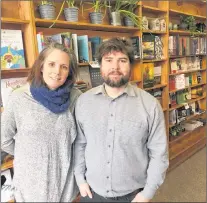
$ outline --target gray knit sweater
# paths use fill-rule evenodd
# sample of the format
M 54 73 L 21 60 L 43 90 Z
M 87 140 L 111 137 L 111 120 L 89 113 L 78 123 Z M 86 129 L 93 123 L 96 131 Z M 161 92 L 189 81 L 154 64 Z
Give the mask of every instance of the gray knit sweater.
M 78 190 L 74 179 L 73 168 L 73 143 L 76 137 L 76 128 L 73 116 L 75 103 L 78 97 L 82 93 L 77 89 L 73 88 L 71 92 L 71 101 L 70 108 L 66 112 L 59 114 L 54 114 L 35 100 L 33 98 L 30 92 L 28 83 L 27 85 L 13 92 L 2 114 L 1 131 L 1 149 L 11 154 L 14 154 L 14 176 L 15 196 L 16 202 L 69 202 L 73 200 L 77 194 Z

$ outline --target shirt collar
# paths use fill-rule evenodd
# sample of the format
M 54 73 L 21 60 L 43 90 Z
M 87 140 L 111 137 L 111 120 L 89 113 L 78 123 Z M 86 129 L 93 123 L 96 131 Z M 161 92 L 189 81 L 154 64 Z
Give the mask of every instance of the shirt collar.
M 134 97 L 138 96 L 135 94 L 135 91 L 133 85 L 132 85 L 129 83 L 128 83 L 125 88 L 123 92 L 124 95 L 124 93 L 128 95 L 129 96 Z M 100 94 L 107 95 L 107 94 L 105 90 L 105 83 L 103 83 L 103 84 L 99 86 L 94 88 L 93 93 L 97 95 Z

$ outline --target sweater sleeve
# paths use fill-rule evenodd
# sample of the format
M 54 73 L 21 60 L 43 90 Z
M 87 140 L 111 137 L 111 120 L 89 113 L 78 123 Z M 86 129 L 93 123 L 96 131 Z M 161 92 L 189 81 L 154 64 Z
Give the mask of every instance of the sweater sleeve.
M 12 155 L 14 155 L 14 148 L 15 142 L 14 137 L 17 131 L 15 118 L 13 108 L 15 101 L 15 97 L 12 95 L 11 95 L 6 106 L 5 107 L 1 116 L 1 150 L 2 150 Z

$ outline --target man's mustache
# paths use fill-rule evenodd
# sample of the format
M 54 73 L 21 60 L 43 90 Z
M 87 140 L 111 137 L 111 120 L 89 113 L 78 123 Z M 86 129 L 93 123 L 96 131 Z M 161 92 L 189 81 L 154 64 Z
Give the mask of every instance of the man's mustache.
M 118 71 L 113 71 L 109 73 L 109 75 L 113 75 L 114 74 L 118 75 L 122 75 L 122 73 Z

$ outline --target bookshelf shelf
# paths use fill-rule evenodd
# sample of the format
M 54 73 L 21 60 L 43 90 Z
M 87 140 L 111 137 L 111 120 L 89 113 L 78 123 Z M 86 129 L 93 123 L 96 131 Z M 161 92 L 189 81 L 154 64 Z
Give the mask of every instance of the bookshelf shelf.
M 196 69 L 198 70 L 193 70 L 185 71 L 174 73 L 169 74 L 169 76 L 179 75 L 182 74 L 186 74 L 200 71 L 206 71 L 206 69 Z
M 170 157 L 170 161 L 174 159 L 185 152 L 186 151 L 194 146 L 195 146 L 201 141 L 205 140 L 204 144 L 206 142 L 206 138 L 207 137 L 203 136 L 203 132 L 207 131 L 206 130 L 206 125 L 197 128 L 192 131 L 188 131 L 181 133 L 182 134 L 177 137 L 176 136 L 173 140 L 171 137 L 170 143 L 169 141 L 171 155 Z M 173 148 L 175 149 L 176 147 L 176 150 L 173 150 Z M 184 146 L 186 147 L 183 147 Z
M 78 66 L 82 67 L 83 66 L 89 66 L 89 63 L 79 63 Z
M 137 32 L 139 29 L 135 27 L 118 26 L 106 25 L 100 25 L 88 23 L 74 22 L 70 22 L 59 20 L 57 20 L 53 27 L 56 28 L 72 29 L 81 30 L 89 30 L 98 31 L 115 32 L 121 32 L 125 33 L 132 32 Z M 51 20 L 48 20 L 36 18 L 35 20 L 36 26 L 41 27 L 49 28 L 53 23 L 55 21 Z
M 185 136 L 186 136 L 190 133 L 194 133 L 192 132 L 198 130 L 196 129 L 201 129 L 207 127 L 205 126 L 207 125 L 203 126 L 197 128 L 192 131 L 187 131 L 183 132 L 178 136 L 174 136 L 176 137 L 172 136 L 170 138 L 170 145 L 173 145 L 173 143 L 178 142 L 180 142 L 178 141 L 185 138 Z
M 169 10 L 170 15 L 174 15 L 175 16 L 180 15 L 184 15 L 193 16 L 198 19 L 202 20 L 206 20 L 206 16 L 198 15 L 194 15 L 187 12 L 185 12 L 173 9 L 169 9 Z
M 206 112 L 204 112 L 200 114 L 196 114 L 185 117 L 187 118 L 180 123 L 182 123 L 188 121 L 192 119 L 196 119 L 197 118 L 204 113 Z M 170 128 L 174 127 L 175 126 L 179 124 L 170 124 L 169 127 Z
M 170 90 L 169 93 L 172 93 L 186 89 L 187 89 L 199 86 L 206 85 L 206 83 L 198 83 L 200 84 L 191 85 L 187 87 L 179 89 L 174 90 Z
M 195 99 L 192 99 L 188 101 L 187 102 L 182 104 L 176 105 L 170 108 L 169 111 L 171 111 L 175 109 L 177 109 L 186 105 L 187 104 L 188 104 L 201 100 L 206 98 L 206 96 L 202 96 Z
M 25 73 L 26 71 L 26 73 L 30 71 L 32 69 L 30 68 L 23 68 L 19 69 L 6 69 L 8 70 L 5 69 L 1 70 L 2 75 L 3 74 L 9 73 L 13 73 L 16 72 L 14 73 L 18 72 Z
M 176 30 L 170 30 L 169 33 L 172 34 L 187 35 L 203 36 L 206 36 L 206 33 L 202 33 L 196 32 L 191 33 L 190 31 Z
M 160 12 L 164 13 L 168 11 L 163 9 L 162 9 L 150 6 L 144 5 L 142 5 L 142 10 L 144 11 L 148 11 L 156 13 L 160 13 Z
M 166 61 L 168 59 L 165 58 L 163 59 L 151 59 L 153 60 L 142 59 L 142 62 L 145 63 L 159 62 Z
M 22 68 L 20 69 L 13 69 L 5 70 L 1 70 L 1 75 L 2 79 L 14 77 L 13 78 L 19 77 L 23 77 L 27 76 L 29 72 L 31 69 L 32 68 Z
M 162 88 L 167 86 L 167 84 L 159 84 L 161 85 L 156 85 L 152 87 L 148 88 L 144 88 L 145 92 L 146 91 L 154 89 Z
M 165 31 L 160 31 L 146 30 L 142 30 L 143 33 L 149 33 L 153 34 L 162 35 L 168 33 Z
M 1 23 L 12 24 L 28 24 L 31 22 L 28 20 L 24 20 L 12 18 L 9 18 L 1 17 Z
M 171 56 L 168 58 L 172 59 L 179 58 L 190 57 L 203 56 L 207 56 L 204 54 L 196 54 L 192 55 L 181 55 Z
M 133 80 L 129 82 L 133 84 L 137 83 L 141 83 L 143 81 L 139 80 Z

